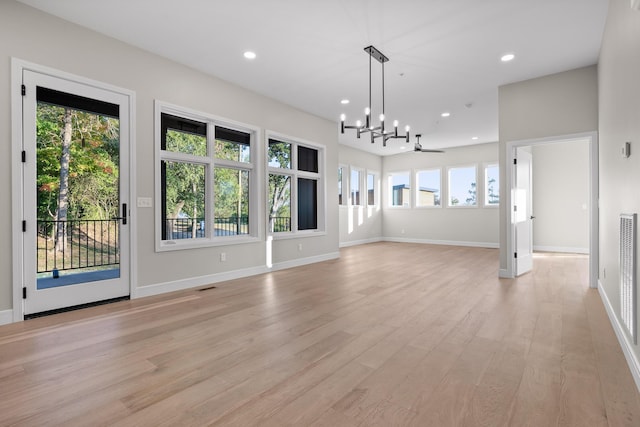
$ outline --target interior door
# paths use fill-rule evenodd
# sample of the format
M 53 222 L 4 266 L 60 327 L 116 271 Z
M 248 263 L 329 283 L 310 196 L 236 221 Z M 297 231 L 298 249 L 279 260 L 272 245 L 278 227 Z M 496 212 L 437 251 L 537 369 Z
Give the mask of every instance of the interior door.
M 525 148 L 516 148 L 515 180 L 515 193 L 513 211 L 513 218 L 515 242 L 515 275 L 518 276 L 531 271 L 533 264 L 533 259 L 532 254 L 533 250 L 532 227 L 533 213 L 532 206 L 532 154 Z
M 128 96 L 112 91 L 28 70 L 23 70 L 23 243 L 22 247 L 24 314 L 31 314 L 126 296 L 130 293 L 129 273 L 128 180 L 129 125 Z

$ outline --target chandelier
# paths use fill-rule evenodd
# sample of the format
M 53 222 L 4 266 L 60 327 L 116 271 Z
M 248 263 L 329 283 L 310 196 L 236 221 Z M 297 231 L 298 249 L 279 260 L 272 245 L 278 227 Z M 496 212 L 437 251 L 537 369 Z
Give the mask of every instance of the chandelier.
M 357 138 L 360 138 L 362 134 L 369 133 L 372 144 L 378 139 L 382 139 L 383 147 L 386 147 L 387 140 L 392 139 L 405 139 L 408 144 L 410 137 L 409 131 L 410 127 L 406 126 L 404 135 L 398 134 L 398 121 L 394 120 L 393 125 L 393 129 L 389 130 L 385 128 L 385 95 L 384 72 L 384 64 L 390 60 L 376 48 L 373 46 L 364 47 L 364 51 L 368 53 L 369 57 L 369 103 L 365 110 L 365 118 L 364 123 L 359 119 L 355 125 L 345 125 L 346 114 L 341 114 L 341 132 L 343 135 L 346 129 L 355 129 Z M 382 76 L 382 110 L 379 116 L 379 124 L 374 125 L 371 118 L 372 112 L 372 104 L 371 100 L 372 88 L 371 80 L 372 66 L 372 59 L 374 58 L 381 64 Z

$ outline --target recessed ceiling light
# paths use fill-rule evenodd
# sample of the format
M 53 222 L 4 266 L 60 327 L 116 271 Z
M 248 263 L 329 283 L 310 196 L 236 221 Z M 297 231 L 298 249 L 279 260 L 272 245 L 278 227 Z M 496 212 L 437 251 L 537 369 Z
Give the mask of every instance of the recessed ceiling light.
M 441 115 L 441 117 L 446 118 L 446 117 L 450 117 L 451 113 L 449 112 L 443 112 Z
M 244 57 L 247 59 L 254 59 L 256 58 L 256 54 L 254 52 L 250 51 L 246 51 L 245 53 L 244 51 Z
M 474 140 L 478 140 L 479 138 L 480 137 L 475 136 L 470 139 Z
M 341 101 L 341 105 L 342 104 L 344 105 L 349 104 L 350 101 L 347 99 L 342 99 Z
M 507 62 L 512 61 L 515 57 L 516 56 L 512 53 L 507 53 L 509 54 L 505 54 L 501 57 L 501 61 L 503 62 Z

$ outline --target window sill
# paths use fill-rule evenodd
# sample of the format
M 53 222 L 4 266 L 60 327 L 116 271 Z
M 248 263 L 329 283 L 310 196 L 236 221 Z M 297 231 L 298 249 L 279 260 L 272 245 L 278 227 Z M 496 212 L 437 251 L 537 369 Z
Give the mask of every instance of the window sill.
M 258 237 L 252 236 L 248 236 L 232 237 L 220 237 L 213 239 L 202 238 L 200 239 L 194 239 L 174 240 L 162 241 L 156 244 L 156 252 L 166 252 L 189 249 L 196 249 L 244 244 L 260 242 L 261 241 Z

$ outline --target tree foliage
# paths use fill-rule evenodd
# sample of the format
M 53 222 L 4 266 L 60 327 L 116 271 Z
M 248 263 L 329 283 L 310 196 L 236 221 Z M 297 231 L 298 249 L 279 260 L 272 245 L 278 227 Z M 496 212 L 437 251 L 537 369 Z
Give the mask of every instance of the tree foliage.
M 70 110 L 60 106 L 42 103 L 38 103 L 37 112 L 37 192 L 38 196 L 37 213 L 39 219 L 57 219 L 60 200 L 62 147 L 65 111 L 71 115 L 71 139 L 69 147 L 68 174 L 67 217 L 72 218 L 95 219 L 107 219 L 117 215 L 118 211 L 119 171 L 119 123 L 118 119 L 78 110 Z

